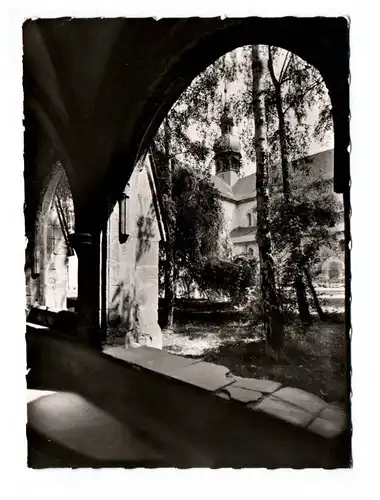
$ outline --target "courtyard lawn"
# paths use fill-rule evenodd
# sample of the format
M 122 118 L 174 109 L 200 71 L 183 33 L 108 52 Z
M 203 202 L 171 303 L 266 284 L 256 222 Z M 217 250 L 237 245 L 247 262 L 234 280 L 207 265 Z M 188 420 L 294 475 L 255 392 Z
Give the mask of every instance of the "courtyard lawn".
M 346 388 L 345 361 L 346 357 L 345 342 L 344 313 L 333 314 L 328 321 L 322 322 L 316 318 L 313 325 L 305 330 L 300 323 L 296 320 L 286 326 L 285 352 L 277 362 L 265 355 L 265 345 L 260 336 L 262 326 L 251 326 L 247 318 L 228 318 L 224 321 L 224 313 L 220 312 L 219 321 L 207 321 L 205 314 L 203 322 L 198 318 L 194 321 L 189 321 L 188 315 L 185 321 L 179 321 L 173 331 L 164 331 L 164 349 L 171 353 L 204 360 L 228 367 L 233 374 L 244 377 L 253 377 L 273 380 L 314 393 L 328 401 L 344 401 Z

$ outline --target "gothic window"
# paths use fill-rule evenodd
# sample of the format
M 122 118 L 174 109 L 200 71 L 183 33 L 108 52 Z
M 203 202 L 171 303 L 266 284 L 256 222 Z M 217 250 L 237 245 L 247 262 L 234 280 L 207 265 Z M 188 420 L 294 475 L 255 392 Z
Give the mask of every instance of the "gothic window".
M 345 249 L 345 243 L 344 239 L 341 239 L 339 242 L 339 246 L 341 252 L 342 250 L 342 253 Z
M 249 248 L 248 253 L 249 257 L 253 257 L 253 248 Z
M 252 227 L 252 216 L 249 212 L 247 215 L 248 223 L 249 228 L 251 225 Z

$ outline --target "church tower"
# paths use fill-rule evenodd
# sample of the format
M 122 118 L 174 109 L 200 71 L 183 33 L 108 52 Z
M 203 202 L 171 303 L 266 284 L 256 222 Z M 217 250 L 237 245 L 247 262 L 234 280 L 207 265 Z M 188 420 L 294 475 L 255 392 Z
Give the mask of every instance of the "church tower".
M 226 85 L 224 90 L 225 98 L 225 104 L 220 123 L 221 135 L 215 142 L 214 147 L 214 158 L 216 169 L 216 175 L 229 185 L 232 186 L 236 183 L 241 166 L 241 149 L 239 139 L 233 135 L 233 131 L 234 123 L 228 106 L 226 96 L 227 92 Z

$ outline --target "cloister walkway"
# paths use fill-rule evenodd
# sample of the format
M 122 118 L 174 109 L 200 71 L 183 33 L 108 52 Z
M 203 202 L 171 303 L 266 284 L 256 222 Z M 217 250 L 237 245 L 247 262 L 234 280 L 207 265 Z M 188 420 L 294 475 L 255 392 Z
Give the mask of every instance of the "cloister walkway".
M 28 361 L 28 416 L 29 466 L 34 468 L 55 467 L 231 467 L 290 467 L 294 468 L 315 467 L 332 468 L 349 466 L 349 437 L 346 430 L 346 419 L 343 410 L 336 405 L 326 403 L 316 396 L 269 381 L 231 378 L 225 367 L 172 355 L 158 350 L 144 347 L 127 350 L 123 348 L 111 348 L 101 353 L 51 330 L 29 325 L 27 333 Z

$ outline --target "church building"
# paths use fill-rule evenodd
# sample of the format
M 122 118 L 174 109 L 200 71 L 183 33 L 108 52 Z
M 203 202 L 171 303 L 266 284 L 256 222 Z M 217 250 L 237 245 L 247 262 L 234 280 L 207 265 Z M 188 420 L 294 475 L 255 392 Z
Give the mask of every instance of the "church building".
M 226 235 L 232 248 L 232 256 L 258 256 L 258 247 L 256 239 L 257 222 L 256 217 L 256 173 L 245 176 L 241 176 L 242 164 L 241 144 L 238 137 L 233 133 L 234 123 L 226 103 L 220 122 L 221 133 L 214 145 L 214 157 L 215 173 L 212 177 L 213 184 L 219 192 L 224 214 Z M 322 247 L 321 252 L 326 258 L 322 259 L 321 270 L 321 276 L 324 281 L 342 280 L 344 273 L 344 228 L 342 195 L 335 194 L 336 198 L 341 209 L 339 222 L 333 230 L 336 235 L 338 246 L 337 252 L 333 253 Z M 306 182 L 311 184 L 317 180 L 333 180 L 333 170 L 334 150 L 330 149 L 311 156 L 307 158 L 309 166 Z

